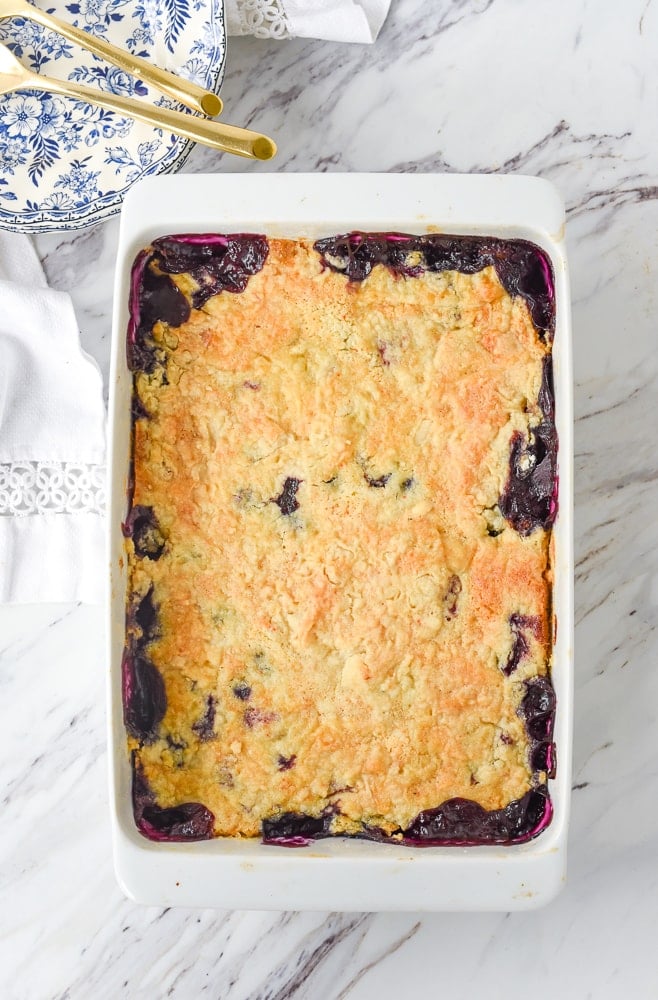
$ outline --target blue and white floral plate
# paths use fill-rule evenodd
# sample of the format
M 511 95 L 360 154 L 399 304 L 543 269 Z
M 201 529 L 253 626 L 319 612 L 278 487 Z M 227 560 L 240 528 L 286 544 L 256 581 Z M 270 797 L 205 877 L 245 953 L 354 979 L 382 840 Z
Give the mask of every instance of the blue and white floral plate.
M 0 228 L 29 233 L 74 229 L 92 225 L 118 212 L 124 195 L 136 181 L 148 175 L 176 171 L 192 149 L 192 142 L 76 100 L 27 91 L 0 97 Z M 216 92 L 222 82 L 226 49 L 223 0 L 44 0 L 39 0 L 44 10 Z M 0 38 L 27 67 L 38 72 L 186 111 L 154 89 L 29 20 L 14 18 L 0 21 Z

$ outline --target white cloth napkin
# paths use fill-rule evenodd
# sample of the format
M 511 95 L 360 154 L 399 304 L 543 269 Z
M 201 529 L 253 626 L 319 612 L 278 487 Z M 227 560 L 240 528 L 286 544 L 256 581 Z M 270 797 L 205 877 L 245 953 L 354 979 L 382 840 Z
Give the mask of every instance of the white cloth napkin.
M 371 43 L 375 41 L 389 10 L 391 0 L 225 0 L 228 35 L 252 35 L 263 38 L 303 37 L 344 42 Z
M 105 418 L 101 375 L 95 363 L 82 352 L 72 302 L 67 294 L 50 289 L 29 237 L 0 232 L 0 603 L 70 602 L 100 603 L 103 599 L 106 573 L 104 542 L 104 505 Z

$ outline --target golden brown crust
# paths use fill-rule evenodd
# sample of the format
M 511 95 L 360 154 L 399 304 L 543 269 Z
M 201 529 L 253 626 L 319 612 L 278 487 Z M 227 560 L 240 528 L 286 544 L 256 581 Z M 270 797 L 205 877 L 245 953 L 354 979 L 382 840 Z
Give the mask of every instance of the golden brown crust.
M 540 418 L 537 406 L 545 352 L 523 301 L 505 293 L 492 267 L 472 275 L 448 272 L 404 279 L 380 265 L 359 285 L 323 267 L 309 243 L 272 239 L 267 263 L 241 294 L 217 294 L 176 330 L 157 323 L 153 334 L 167 349 L 166 372 L 136 375 L 136 391 L 150 419 L 136 419 L 134 439 L 135 504 L 154 507 L 167 545 L 160 560 L 138 559 L 128 541 L 131 594 L 143 596 L 153 583 L 161 636 L 148 649 L 166 684 L 167 708 L 157 741 L 138 750 L 145 775 L 161 807 L 198 800 L 214 813 L 216 835 L 257 836 L 264 818 L 288 811 L 318 815 L 330 804 L 340 806 L 331 830 L 356 832 L 366 823 L 390 832 L 407 826 L 418 813 L 454 797 L 471 798 L 487 809 L 499 809 L 531 788 L 527 733 L 518 714 L 525 679 L 547 671 L 550 642 L 549 533 L 539 528 L 524 538 L 504 522 L 496 505 L 506 482 L 511 436 Z M 533 620 L 523 634 L 528 650 L 509 678 L 503 672 L 515 642 L 512 615 Z M 299 481 L 291 514 L 277 506 L 287 478 Z M 213 738 L 198 735 L 210 695 L 214 703 Z M 189 290 L 189 278 L 177 276 L 178 287 Z

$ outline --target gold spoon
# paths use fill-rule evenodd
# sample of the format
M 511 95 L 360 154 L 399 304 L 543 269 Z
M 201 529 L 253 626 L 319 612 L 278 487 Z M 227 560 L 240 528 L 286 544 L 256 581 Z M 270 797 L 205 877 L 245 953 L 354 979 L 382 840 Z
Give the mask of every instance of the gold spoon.
M 136 99 L 124 97 L 78 85 L 70 81 L 63 81 L 33 73 L 22 66 L 7 47 L 0 43 L 0 95 L 19 90 L 39 90 L 74 98 L 147 123 L 155 128 L 163 129 L 215 148 L 241 156 L 261 160 L 268 160 L 276 154 L 276 145 L 270 138 L 250 130 L 143 103 Z
M 170 72 L 163 70 L 136 56 L 55 17 L 33 6 L 25 0 L 0 0 L 0 18 L 19 16 L 30 19 L 76 43 L 124 70 L 134 77 L 154 86 L 165 94 L 195 110 L 211 116 L 219 115 L 222 109 L 222 101 L 217 95 Z

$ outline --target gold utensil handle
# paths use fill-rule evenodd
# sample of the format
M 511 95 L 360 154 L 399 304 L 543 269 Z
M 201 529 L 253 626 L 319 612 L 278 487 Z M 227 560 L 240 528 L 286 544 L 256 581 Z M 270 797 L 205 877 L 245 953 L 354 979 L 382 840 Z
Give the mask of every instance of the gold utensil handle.
M 271 139 L 253 131 L 210 120 L 197 118 L 184 113 L 143 103 L 137 100 L 87 88 L 68 81 L 63 81 L 30 73 L 20 83 L 20 89 L 44 90 L 53 93 L 74 98 L 147 123 L 156 128 L 171 132 L 220 150 L 253 159 L 268 160 L 276 154 L 276 145 Z
M 103 40 L 54 17 L 36 8 L 31 8 L 27 16 L 95 54 L 103 58 L 146 83 L 151 84 L 168 96 L 196 111 L 212 116 L 220 114 L 222 107 L 222 101 L 217 95 L 199 86 L 181 78 Z

